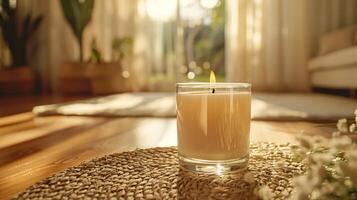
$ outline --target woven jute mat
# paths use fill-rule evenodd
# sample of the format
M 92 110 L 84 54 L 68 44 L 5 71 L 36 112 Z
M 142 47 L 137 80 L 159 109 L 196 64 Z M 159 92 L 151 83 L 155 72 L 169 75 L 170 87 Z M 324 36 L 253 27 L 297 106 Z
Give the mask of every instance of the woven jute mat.
M 14 199 L 109 199 L 113 200 L 118 199 L 257 199 L 253 191 L 262 184 L 269 186 L 273 192 L 275 199 L 284 199 L 291 193 L 291 178 L 304 172 L 304 165 L 294 161 L 292 154 L 290 145 L 280 145 L 269 143 L 260 143 L 251 145 L 251 150 L 249 164 L 247 169 L 235 174 L 221 176 L 210 174 L 196 173 L 180 169 L 178 162 L 177 150 L 173 147 L 162 148 L 140 149 L 129 152 L 117 153 L 109 155 L 87 162 L 75 167 L 69 168 L 42 181 L 30 187 L 23 192 L 17 195 Z

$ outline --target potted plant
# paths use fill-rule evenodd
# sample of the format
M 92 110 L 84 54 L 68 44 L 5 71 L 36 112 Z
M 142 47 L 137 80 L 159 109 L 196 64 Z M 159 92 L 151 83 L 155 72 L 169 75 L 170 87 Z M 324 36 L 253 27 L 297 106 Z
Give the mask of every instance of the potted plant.
M 2 37 L 7 46 L 10 53 L 11 63 L 9 66 L 3 66 L 0 70 L 0 94 L 19 94 L 34 92 L 35 80 L 32 68 L 29 66 L 28 57 L 28 42 L 41 24 L 43 17 L 39 16 L 33 19 L 29 14 L 25 16 L 24 20 L 21 22 L 18 17 L 16 11 L 17 4 L 11 4 L 9 0 L 1 0 L 0 19 L 0 25 L 2 32 Z
M 87 74 L 88 63 L 84 63 L 83 48 L 83 33 L 86 27 L 89 23 L 91 19 L 94 6 L 94 0 L 60 0 L 63 12 L 66 20 L 69 24 L 76 39 L 78 43 L 80 52 L 79 53 L 79 60 L 75 62 L 67 62 L 63 64 L 61 68 L 59 77 L 60 81 L 60 89 L 63 93 L 70 94 L 90 93 L 91 90 L 90 79 Z
M 130 54 L 132 50 L 132 38 L 128 37 L 123 38 L 114 38 L 112 45 L 112 62 L 107 62 L 103 61 L 101 54 L 96 44 L 95 40 L 92 41 L 91 48 L 91 55 L 89 61 L 90 65 L 89 67 L 88 74 L 91 79 L 91 85 L 92 93 L 97 94 L 108 94 L 122 92 L 126 92 L 131 90 L 130 77 L 129 79 L 130 74 L 128 70 L 123 69 L 123 62 L 124 58 Z

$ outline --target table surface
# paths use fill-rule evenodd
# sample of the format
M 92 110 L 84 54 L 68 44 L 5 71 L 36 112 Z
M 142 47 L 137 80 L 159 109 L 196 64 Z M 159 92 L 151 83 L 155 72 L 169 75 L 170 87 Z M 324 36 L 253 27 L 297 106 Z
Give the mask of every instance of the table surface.
M 114 118 L 92 117 L 62 116 L 34 117 L 31 112 L 13 113 L 26 110 L 40 101 L 36 98 L 30 98 L 20 109 L 17 105 L 22 100 L 1 100 L 0 107 L 4 111 L 0 115 L 7 115 L 0 118 L 0 199 L 7 199 L 44 178 L 67 168 L 106 154 L 133 150 L 137 148 L 147 148 L 159 146 L 176 146 L 176 120 L 172 118 Z M 303 131 L 303 134 L 329 136 L 335 129 L 335 125 L 330 123 L 294 122 L 253 121 L 251 127 L 251 142 L 269 142 L 284 143 L 288 142 L 295 143 L 294 137 Z

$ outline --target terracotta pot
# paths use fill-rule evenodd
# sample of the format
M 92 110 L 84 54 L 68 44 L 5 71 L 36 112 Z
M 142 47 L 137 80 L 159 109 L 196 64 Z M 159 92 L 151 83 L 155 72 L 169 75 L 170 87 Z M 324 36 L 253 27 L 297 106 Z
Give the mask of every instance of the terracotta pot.
M 60 71 L 59 82 L 59 86 L 61 93 L 66 94 L 90 94 L 91 92 L 91 83 L 90 79 L 87 75 L 88 67 L 89 63 L 77 62 L 67 62 L 62 65 Z
M 91 79 L 91 83 L 92 93 L 95 94 L 107 94 L 125 92 L 131 91 L 131 87 L 130 80 L 129 78 L 124 78 L 122 74 L 122 69 L 120 64 L 118 63 L 101 63 L 97 64 L 94 64 L 90 65 L 88 73 L 88 75 Z
M 0 94 L 2 95 L 17 94 L 29 94 L 33 92 L 34 91 L 35 83 L 35 79 L 33 73 L 32 68 L 28 66 L 22 66 L 20 67 L 13 68 L 7 69 L 0 69 Z

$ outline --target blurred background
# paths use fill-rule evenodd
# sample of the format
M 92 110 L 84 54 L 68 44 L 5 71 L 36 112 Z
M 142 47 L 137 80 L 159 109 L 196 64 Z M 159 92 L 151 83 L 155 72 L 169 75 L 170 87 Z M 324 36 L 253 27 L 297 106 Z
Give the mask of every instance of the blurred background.
M 15 95 L 94 95 L 141 91 L 174 91 L 176 82 L 199 81 L 208 81 L 209 71 L 214 70 L 219 82 L 252 82 L 254 91 L 275 92 L 325 92 L 349 96 L 355 96 L 357 85 L 356 81 L 357 65 L 357 36 L 356 32 L 357 12 L 357 0 L 299 0 L 154 0 L 52 0 L 1 0 L 0 9 L 0 96 Z

